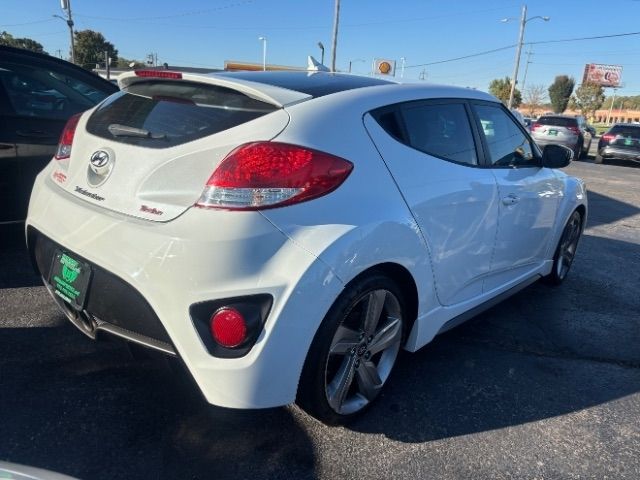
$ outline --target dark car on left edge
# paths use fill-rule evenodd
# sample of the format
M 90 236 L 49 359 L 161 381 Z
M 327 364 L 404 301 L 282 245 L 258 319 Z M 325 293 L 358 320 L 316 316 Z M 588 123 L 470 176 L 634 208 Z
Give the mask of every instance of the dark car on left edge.
M 0 201 L 2 205 L 0 212 L 0 224 L 22 222 L 26 217 L 28 202 L 35 176 L 49 161 L 55 153 L 60 135 L 69 117 L 77 113 L 92 108 L 104 98 L 119 90 L 117 86 L 82 68 L 63 60 L 48 55 L 0 45 Z

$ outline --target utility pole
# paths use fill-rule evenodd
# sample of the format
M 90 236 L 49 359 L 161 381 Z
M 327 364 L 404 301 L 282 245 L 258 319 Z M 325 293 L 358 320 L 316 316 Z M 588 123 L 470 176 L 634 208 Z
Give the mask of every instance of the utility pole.
M 340 0 L 335 0 L 335 5 L 334 20 L 332 42 L 332 52 L 331 69 L 332 73 L 336 71 L 336 52 L 337 46 L 338 28 L 339 20 Z
M 109 52 L 105 50 L 104 52 L 105 58 L 106 80 L 110 80 L 110 63 Z
M 524 37 L 524 33 L 526 21 L 527 8 L 526 5 L 523 5 L 521 14 L 519 36 L 516 53 L 514 70 L 508 104 L 508 108 L 511 109 L 512 107 L 513 101 L 516 85 L 519 67 L 520 56 Z
M 424 67 L 419 76 L 419 79 L 423 81 L 426 79 L 426 68 L 425 70 Z
M 530 58 L 532 54 L 531 46 L 530 48 L 529 46 L 529 50 L 527 53 L 527 59 L 525 67 L 525 70 L 522 83 L 521 86 L 521 91 L 524 96 L 524 91 L 526 80 L 528 69 L 529 64 L 531 63 Z
M 606 123 L 607 123 L 608 126 L 610 123 L 613 106 L 615 102 L 616 94 L 617 90 L 615 87 L 613 90 L 613 96 L 612 100 L 608 114 Z
M 66 22 L 69 28 L 70 34 L 70 46 L 71 62 L 75 64 L 75 42 L 73 29 L 74 23 L 72 19 L 71 7 L 70 0 L 61 0 L 61 7 L 66 14 L 66 18 L 59 15 L 53 15 L 53 17 L 59 18 Z
M 400 78 L 403 78 L 404 74 L 406 58 L 405 57 L 401 57 L 401 69 Z

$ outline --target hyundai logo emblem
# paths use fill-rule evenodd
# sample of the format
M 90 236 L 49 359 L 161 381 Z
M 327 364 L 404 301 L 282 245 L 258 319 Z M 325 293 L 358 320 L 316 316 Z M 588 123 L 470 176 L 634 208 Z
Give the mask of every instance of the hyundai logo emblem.
M 90 161 L 91 165 L 95 168 L 96 173 L 100 173 L 97 170 L 101 169 L 108 164 L 110 160 L 110 156 L 106 151 L 102 150 L 98 150 L 91 155 Z
M 91 155 L 88 166 L 87 179 L 89 183 L 92 187 L 98 187 L 106 181 L 110 175 L 114 167 L 115 156 L 114 152 L 107 148 L 105 149 L 96 151 Z

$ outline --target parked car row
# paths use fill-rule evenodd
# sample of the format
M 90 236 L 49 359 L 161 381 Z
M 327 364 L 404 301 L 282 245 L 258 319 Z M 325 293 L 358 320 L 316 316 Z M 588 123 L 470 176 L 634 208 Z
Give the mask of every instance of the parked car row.
M 118 87 L 80 67 L 54 57 L 16 48 L 0 46 L 0 201 L 3 207 L 0 211 L 0 223 L 21 222 L 26 218 L 29 195 L 36 176 L 53 157 L 61 133 L 67 120 L 73 115 L 91 108 L 108 96 L 117 91 Z

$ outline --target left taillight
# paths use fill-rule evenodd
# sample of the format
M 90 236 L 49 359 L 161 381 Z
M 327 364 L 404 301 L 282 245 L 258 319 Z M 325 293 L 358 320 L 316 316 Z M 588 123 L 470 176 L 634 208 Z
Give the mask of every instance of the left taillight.
M 354 165 L 345 159 L 323 152 L 299 146 L 275 142 L 256 142 L 240 146 L 230 153 L 215 170 L 209 179 L 196 206 L 200 207 L 236 210 L 257 210 L 295 204 L 328 194 L 340 186 L 350 174 Z
M 59 160 L 66 159 L 70 157 L 73 141 L 78 123 L 82 113 L 78 113 L 69 118 L 62 132 L 55 155 L 55 159 Z

